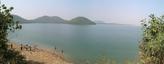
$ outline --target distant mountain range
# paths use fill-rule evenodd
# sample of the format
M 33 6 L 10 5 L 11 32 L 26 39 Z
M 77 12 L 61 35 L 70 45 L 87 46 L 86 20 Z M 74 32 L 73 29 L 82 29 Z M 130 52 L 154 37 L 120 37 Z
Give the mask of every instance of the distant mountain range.
M 17 15 L 13 15 L 13 19 L 16 21 L 19 21 L 21 23 L 52 23 L 65 24 L 71 24 L 84 25 L 95 25 L 96 23 L 95 22 L 90 20 L 90 19 L 83 17 L 77 17 L 70 20 L 65 20 L 57 16 L 44 16 L 36 18 L 37 19 L 29 20 L 25 19 Z

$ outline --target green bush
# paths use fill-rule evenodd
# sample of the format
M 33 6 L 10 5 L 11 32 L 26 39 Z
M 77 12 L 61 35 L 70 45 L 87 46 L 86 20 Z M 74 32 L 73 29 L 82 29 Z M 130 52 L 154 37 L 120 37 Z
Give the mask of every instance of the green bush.
M 155 17 L 153 14 L 149 16 L 149 19 L 142 20 L 143 37 L 140 43 L 140 47 L 139 45 L 140 50 L 139 55 L 140 53 L 140 64 L 164 64 L 164 16 L 159 17 Z
M 0 3 L 0 64 L 26 64 L 26 62 L 24 56 L 20 55 L 21 54 L 17 51 L 16 51 L 9 49 L 7 44 L 8 40 L 7 37 L 9 32 L 12 32 L 16 30 L 16 29 L 20 29 L 21 27 L 21 25 L 17 24 L 19 23 L 15 21 L 14 22 L 13 17 L 10 13 L 13 9 L 13 7 L 11 7 L 9 8 L 4 5 L 1 5 Z

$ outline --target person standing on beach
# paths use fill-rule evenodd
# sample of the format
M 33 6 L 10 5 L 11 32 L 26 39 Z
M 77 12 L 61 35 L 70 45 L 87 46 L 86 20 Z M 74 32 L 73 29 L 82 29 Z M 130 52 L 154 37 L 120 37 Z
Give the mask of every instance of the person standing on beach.
M 23 49 L 23 45 L 21 43 L 21 47 L 20 48 L 22 52 Z
M 56 54 L 57 49 L 55 45 L 54 47 L 54 49 L 53 53 Z
M 30 45 L 29 47 L 30 51 L 32 51 L 32 47 Z
M 32 53 L 32 47 L 33 46 L 29 45 L 29 51 L 31 55 Z
M 57 50 L 56 46 L 54 47 L 55 51 Z
M 64 54 L 64 52 L 65 51 L 61 50 L 61 53 Z
M 26 47 L 26 52 L 28 49 L 28 44 L 26 44 L 25 49 Z

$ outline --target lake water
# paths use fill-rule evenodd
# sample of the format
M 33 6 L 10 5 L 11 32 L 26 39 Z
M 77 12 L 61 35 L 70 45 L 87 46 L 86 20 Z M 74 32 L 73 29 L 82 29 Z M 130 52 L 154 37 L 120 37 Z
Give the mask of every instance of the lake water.
M 64 53 L 65 55 L 73 60 L 83 61 L 87 59 L 88 60 L 94 60 L 102 55 L 106 55 L 105 56 L 117 61 L 118 62 L 122 62 L 126 60 L 133 60 L 137 58 L 138 50 L 138 42 L 140 39 L 141 35 L 141 31 L 140 27 L 127 25 L 117 25 L 107 24 L 87 25 L 79 25 L 59 24 L 39 24 L 35 23 L 37 24 L 22 24 L 23 28 L 21 30 L 17 31 L 9 36 L 9 39 L 15 41 L 16 41 L 19 43 L 32 42 L 29 44 L 39 44 L 40 46 L 44 45 L 45 47 L 52 48 L 55 46 L 60 50 L 64 50 Z

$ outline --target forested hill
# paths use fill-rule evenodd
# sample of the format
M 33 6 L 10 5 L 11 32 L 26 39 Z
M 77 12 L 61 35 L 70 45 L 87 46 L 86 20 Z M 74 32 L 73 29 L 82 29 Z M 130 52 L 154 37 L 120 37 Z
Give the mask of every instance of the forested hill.
M 57 16 L 44 16 L 36 18 L 37 19 L 29 20 L 25 19 L 17 15 L 13 15 L 13 17 L 15 21 L 19 21 L 21 23 L 52 23 L 65 24 L 72 24 L 85 25 L 95 25 L 96 23 L 95 22 L 90 20 L 90 19 L 83 17 L 77 17 L 70 20 L 66 20 L 61 18 Z

